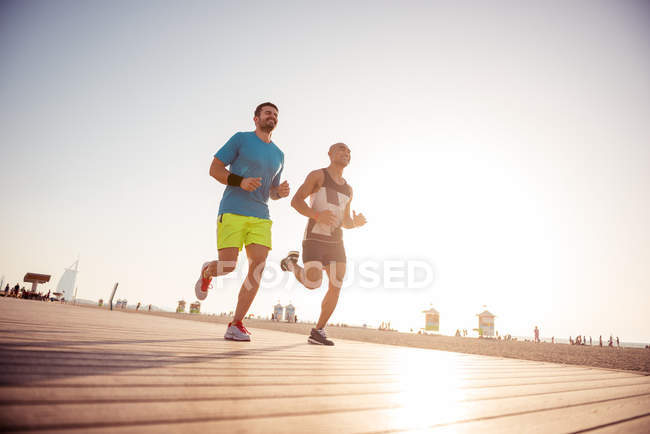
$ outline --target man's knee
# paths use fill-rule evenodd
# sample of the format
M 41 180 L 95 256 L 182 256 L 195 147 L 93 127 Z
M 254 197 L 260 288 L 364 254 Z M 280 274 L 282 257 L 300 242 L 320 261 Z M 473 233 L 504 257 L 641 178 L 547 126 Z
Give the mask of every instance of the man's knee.
M 318 268 L 314 267 L 310 267 L 305 270 L 305 281 L 304 283 L 306 288 L 311 289 L 316 289 L 320 287 L 322 283 L 322 270 Z
M 249 260 L 249 270 L 256 270 L 263 271 L 265 267 L 266 263 L 266 259 L 262 259 L 258 260 Z
M 214 261 L 209 264 L 207 268 L 207 274 L 214 276 L 219 276 L 227 274 L 232 272 L 236 268 L 237 260 L 231 261 L 217 260 L 219 261 Z
M 235 270 L 237 263 L 239 252 L 238 248 L 234 247 L 235 248 L 224 248 L 219 250 L 218 261 L 213 262 L 210 267 L 214 267 L 214 272 L 218 275 L 223 275 L 228 274 Z
M 341 290 L 341 286 L 333 284 L 330 284 L 328 288 L 328 292 L 330 293 L 338 296 L 339 295 Z
M 238 261 L 220 261 L 219 260 L 218 265 L 220 269 L 220 274 L 226 274 L 230 273 L 235 270 L 237 262 Z
M 262 261 L 249 261 L 249 266 L 248 275 L 253 277 L 256 281 L 257 280 L 261 279 L 261 276 L 265 268 L 266 261 L 264 260 L 260 260 Z

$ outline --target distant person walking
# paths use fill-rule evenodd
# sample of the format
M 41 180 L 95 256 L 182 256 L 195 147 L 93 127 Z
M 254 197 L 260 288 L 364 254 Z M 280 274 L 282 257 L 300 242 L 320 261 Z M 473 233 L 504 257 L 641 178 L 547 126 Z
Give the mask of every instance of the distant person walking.
M 255 125 L 255 130 L 250 132 L 238 132 L 227 141 L 214 156 L 210 169 L 210 176 L 226 186 L 218 211 L 217 233 L 218 260 L 206 262 L 201 266 L 200 274 L 195 286 L 196 299 L 202 300 L 206 298 L 212 277 L 228 274 L 234 271 L 240 250 L 245 247 L 249 264 L 248 273 L 240 290 L 236 309 L 232 320 L 228 325 L 224 338 L 228 340 L 241 341 L 250 341 L 249 333 L 242 322 L 257 293 L 269 250 L 272 246 L 271 231 L 272 222 L 270 218 L 268 204 L 269 198 L 276 200 L 288 196 L 290 191 L 289 183 L 280 181 L 284 165 L 284 154 L 271 139 L 272 133 L 278 122 L 278 107 L 267 101 L 256 107 L 253 120 Z
M 599 346 L 602 347 L 603 347 L 602 335 L 600 335 L 599 338 Z
M 345 143 L 337 143 L 329 147 L 328 155 L 331 163 L 328 167 L 312 171 L 294 195 L 291 204 L 299 213 L 309 218 L 302 243 L 303 268 L 297 263 L 299 251 L 290 251 L 281 263 L 282 270 L 292 272 L 298 281 L 308 289 L 315 289 L 321 286 L 323 268 L 326 272 L 330 284 L 321 305 L 321 313 L 315 328 L 312 328 L 308 343 L 332 346 L 333 342 L 327 338 L 324 328 L 336 307 L 346 270 L 346 253 L 343 241 L 341 227 L 348 229 L 360 227 L 367 223 L 363 214 L 350 213 L 351 203 L 353 196 L 352 188 L 343 177 L 343 170 L 350 164 L 351 152 Z M 306 197 L 310 197 L 310 206 L 305 203 Z
M 539 334 L 539 330 L 538 326 L 535 326 L 534 331 L 534 341 L 535 343 L 539 343 L 540 341 Z

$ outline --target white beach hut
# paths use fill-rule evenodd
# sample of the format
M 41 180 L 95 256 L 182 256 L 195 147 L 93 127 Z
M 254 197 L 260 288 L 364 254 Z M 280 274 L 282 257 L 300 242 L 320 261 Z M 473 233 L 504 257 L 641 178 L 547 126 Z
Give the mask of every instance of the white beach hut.
M 285 308 L 285 320 L 288 322 L 295 322 L 295 308 L 290 302 Z
M 486 310 L 477 315 L 480 321 L 478 323 L 479 335 L 486 337 L 493 337 L 495 334 L 494 318 L 497 317 L 488 311 Z
M 439 312 L 431 307 L 427 310 L 421 312 L 425 314 L 425 324 L 424 331 L 430 331 L 439 332 Z
M 280 304 L 279 300 L 278 302 L 274 307 L 273 314 L 274 312 L 274 319 L 275 321 L 279 321 L 282 319 L 283 315 L 284 307 Z

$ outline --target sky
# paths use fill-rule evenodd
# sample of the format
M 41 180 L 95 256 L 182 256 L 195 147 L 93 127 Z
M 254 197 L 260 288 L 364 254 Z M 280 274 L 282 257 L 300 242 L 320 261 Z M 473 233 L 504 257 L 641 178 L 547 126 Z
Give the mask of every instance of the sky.
M 328 166 L 327 147 L 342 140 L 352 149 L 352 160 L 343 175 L 354 190 L 352 209 L 365 214 L 368 225 L 344 232 L 350 272 L 331 323 L 377 326 L 383 320 L 401 329 L 424 327 L 424 309 L 438 309 L 442 334 L 477 327 L 477 313 L 487 309 L 495 315 L 499 333 L 530 337 L 536 324 L 544 337 L 616 335 L 626 342 L 650 342 L 650 5 L 645 1 L 499 2 L 358 1 L 328 2 L 3 1 L 0 5 L 0 232 L 0 277 L 13 286 L 29 271 L 53 275 L 50 288 L 79 256 L 78 297 L 107 300 L 116 281 L 118 298 L 174 309 L 178 300 L 194 301 L 193 287 L 203 261 L 216 258 L 216 216 L 224 187 L 207 175 L 214 153 L 237 131 L 252 131 L 254 106 L 268 100 L 279 106 L 279 122 L 272 139 L 285 152 L 285 175 L 294 193 L 311 170 Z M 270 203 L 274 239 L 263 283 L 249 313 L 269 317 L 276 302 L 295 304 L 299 319 L 316 321 L 326 286 L 310 292 L 279 271 L 278 264 L 289 250 L 299 249 L 306 221 L 285 199 Z M 242 253 L 237 272 L 216 281 L 201 311 L 217 313 L 233 311 L 246 263 Z

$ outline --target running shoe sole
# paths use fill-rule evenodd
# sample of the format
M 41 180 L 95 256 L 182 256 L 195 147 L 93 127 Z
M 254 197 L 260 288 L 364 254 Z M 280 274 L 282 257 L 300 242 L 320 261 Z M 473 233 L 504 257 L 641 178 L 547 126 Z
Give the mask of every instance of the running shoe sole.
M 206 291 L 202 291 L 201 289 L 203 277 L 203 272 L 205 268 L 210 262 L 205 262 L 202 266 L 201 268 L 200 275 L 195 285 L 195 294 L 197 299 L 200 300 L 204 300 L 207 296 L 207 289 Z
M 226 340 L 242 342 L 250 342 L 250 337 L 249 337 L 246 339 L 238 339 L 227 333 L 224 335 L 224 339 Z
M 284 271 L 289 271 L 287 264 L 288 261 L 291 261 L 295 263 L 298 261 L 300 254 L 298 251 L 289 251 L 288 255 L 281 261 L 281 270 Z
M 318 341 L 314 339 L 310 336 L 308 339 L 308 343 L 316 345 L 330 346 L 334 346 L 334 343 L 331 344 L 331 345 Z

